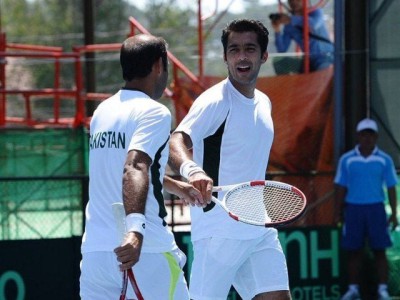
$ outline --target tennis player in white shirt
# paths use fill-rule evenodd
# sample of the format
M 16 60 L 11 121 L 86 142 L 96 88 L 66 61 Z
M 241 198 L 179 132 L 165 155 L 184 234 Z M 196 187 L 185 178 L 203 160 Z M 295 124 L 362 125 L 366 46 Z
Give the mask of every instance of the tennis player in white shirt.
M 210 201 L 213 185 L 227 185 L 256 180 L 265 179 L 269 156 L 274 134 L 270 98 L 255 88 L 260 68 L 267 60 L 268 31 L 261 22 L 254 20 L 240 19 L 232 21 L 223 31 L 221 38 L 224 50 L 224 58 L 228 71 L 228 78 L 207 90 L 196 99 L 189 112 L 173 133 L 170 144 L 170 155 L 169 164 L 201 192 L 202 196 L 192 203 L 191 211 L 192 229 L 191 233 L 194 250 L 194 259 L 191 270 L 190 283 L 190 298 L 196 300 L 226 300 L 232 284 L 243 299 L 260 299 L 288 300 L 290 296 L 286 260 L 279 241 L 276 229 L 253 226 L 234 221 L 221 208 Z M 223 194 L 219 192 L 218 197 L 222 198 Z

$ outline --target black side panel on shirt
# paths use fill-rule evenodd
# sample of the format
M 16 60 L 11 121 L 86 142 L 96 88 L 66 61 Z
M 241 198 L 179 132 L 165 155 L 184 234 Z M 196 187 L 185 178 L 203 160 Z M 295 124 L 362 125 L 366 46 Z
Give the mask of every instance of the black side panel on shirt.
M 221 153 L 221 149 L 222 139 L 224 131 L 226 119 L 224 121 L 214 134 L 208 137 L 203 140 L 204 145 L 203 166 L 204 171 L 213 179 L 214 186 L 217 186 L 219 183 L 219 171 L 221 156 L 220 158 Z M 210 203 L 202 210 L 205 212 L 210 211 L 215 205 L 214 201 Z M 217 193 L 212 194 L 217 198 Z
M 153 193 L 159 205 L 159 216 L 163 221 L 163 226 L 166 226 L 167 224 L 164 219 L 167 215 L 167 212 L 165 207 L 163 194 L 162 191 L 162 183 L 160 180 L 160 162 L 161 154 L 163 150 L 166 146 L 168 142 L 169 138 L 168 138 L 166 142 L 162 145 L 155 155 L 154 161 L 152 165 L 151 166 L 151 174 L 153 189 Z

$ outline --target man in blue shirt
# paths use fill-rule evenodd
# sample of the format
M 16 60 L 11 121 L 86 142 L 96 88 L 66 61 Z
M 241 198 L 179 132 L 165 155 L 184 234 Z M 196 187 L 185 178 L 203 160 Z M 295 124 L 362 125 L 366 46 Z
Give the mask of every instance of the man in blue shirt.
M 335 179 L 336 197 L 341 209 L 337 211 L 336 219 L 340 222 L 343 211 L 344 223 L 342 234 L 342 248 L 348 251 L 348 266 L 349 288 L 347 292 L 342 298 L 344 300 L 359 299 L 360 268 L 365 239 L 367 238 L 369 247 L 373 250 L 376 263 L 379 287 L 378 288 L 378 300 L 390 299 L 387 289 L 388 275 L 388 264 L 385 249 L 392 246 L 388 226 L 391 222 L 393 230 L 398 224 L 396 208 L 397 204 L 396 190 L 397 178 L 392 158 L 376 146 L 378 135 L 378 128 L 376 122 L 370 119 L 364 119 L 357 124 L 357 132 L 358 144 L 354 149 L 343 154 L 340 159 Z M 384 183 L 386 185 L 392 214 L 387 218 L 384 204 L 385 196 L 383 188 Z
M 277 51 L 281 53 L 287 51 L 293 39 L 304 53 L 303 28 L 303 0 L 288 0 L 292 15 L 282 13 L 280 14 L 273 14 L 270 16 L 272 26 L 275 32 L 275 44 Z M 322 9 L 318 8 L 308 14 L 309 30 L 309 41 L 310 63 L 310 71 L 314 71 L 324 69 L 330 66 L 333 62 L 333 55 L 334 47 L 332 42 L 330 41 L 328 31 L 324 22 Z

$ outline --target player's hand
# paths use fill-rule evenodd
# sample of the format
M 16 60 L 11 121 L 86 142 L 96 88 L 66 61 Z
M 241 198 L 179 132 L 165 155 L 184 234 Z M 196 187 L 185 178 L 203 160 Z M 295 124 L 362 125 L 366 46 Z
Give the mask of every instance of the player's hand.
M 272 27 L 275 32 L 280 32 L 281 30 L 281 25 L 286 25 L 291 23 L 291 17 L 287 14 L 283 13 L 279 13 L 279 18 L 275 18 L 271 19 L 271 23 Z
M 191 184 L 181 181 L 179 181 L 179 189 L 176 193 L 176 196 L 180 199 L 186 204 L 193 206 L 198 205 L 198 204 L 203 202 L 203 197 L 200 191 Z
M 203 172 L 198 172 L 191 175 L 188 179 L 188 183 L 192 184 L 198 191 L 200 191 L 202 197 L 198 199 L 198 201 L 194 204 L 200 207 L 204 207 L 211 202 L 213 184 L 213 180 Z
M 291 22 L 291 18 L 288 14 L 282 13 L 280 15 L 279 22 L 280 24 L 285 25 L 290 24 Z
M 343 219 L 343 215 L 340 211 L 339 213 L 335 213 L 334 216 L 333 220 L 334 224 L 335 224 L 339 227 L 341 227 L 341 226 L 343 223 L 344 217 Z
M 129 232 L 125 234 L 124 240 L 120 246 L 114 249 L 114 253 L 117 255 L 117 260 L 121 263 L 119 266 L 121 271 L 127 270 L 134 266 L 139 260 L 140 255 L 143 241 L 143 235 L 139 233 L 135 232 Z
M 391 229 L 391 230 L 395 230 L 399 224 L 398 221 L 397 216 L 394 214 L 393 214 L 389 217 L 388 222 L 390 224 L 392 224 Z
M 274 32 L 280 32 L 281 30 L 280 21 L 271 21 L 272 29 L 273 27 Z

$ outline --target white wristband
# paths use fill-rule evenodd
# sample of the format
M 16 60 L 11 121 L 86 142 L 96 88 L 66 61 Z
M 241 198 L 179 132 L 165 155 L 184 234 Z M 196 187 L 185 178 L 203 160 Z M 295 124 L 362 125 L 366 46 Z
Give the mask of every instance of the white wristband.
M 192 175 L 196 173 L 202 172 L 205 173 L 203 169 L 197 165 L 194 161 L 190 160 L 186 160 L 188 161 L 183 162 L 181 166 L 180 167 L 180 173 L 183 177 L 187 179 Z
M 146 219 L 144 215 L 139 213 L 132 213 L 126 216 L 126 228 L 127 232 L 131 232 L 132 231 L 137 232 L 143 235 L 143 238 L 145 234 L 146 220 Z

